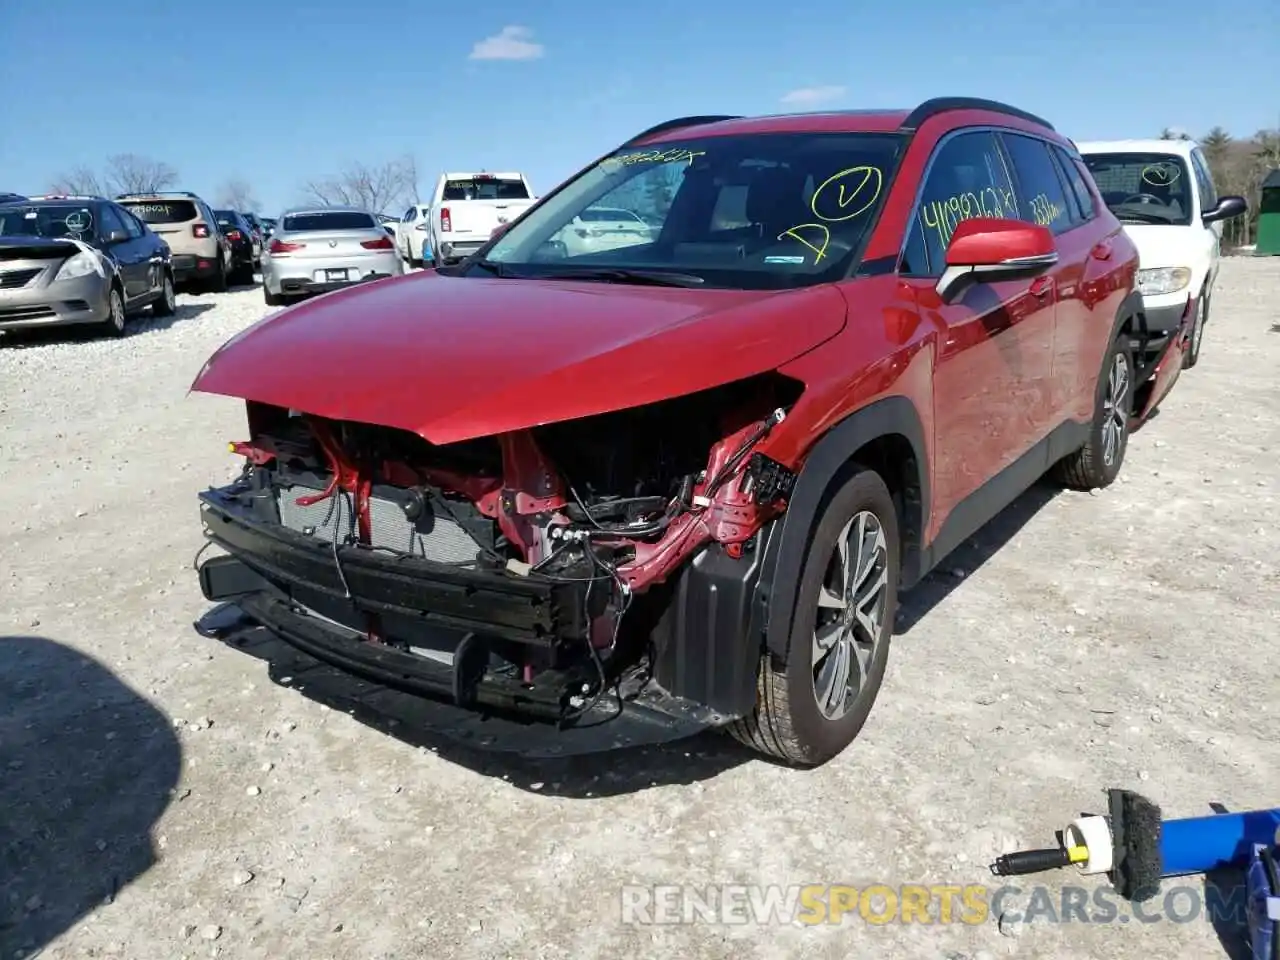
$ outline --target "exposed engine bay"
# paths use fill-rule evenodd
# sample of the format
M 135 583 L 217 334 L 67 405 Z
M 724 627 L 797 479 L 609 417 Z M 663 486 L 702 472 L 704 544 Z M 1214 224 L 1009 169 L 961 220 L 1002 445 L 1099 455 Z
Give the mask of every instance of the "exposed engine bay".
M 293 579 L 289 604 L 359 634 L 364 643 L 382 644 L 449 666 L 456 700 L 467 700 L 467 689 L 498 675 L 529 690 L 548 678 L 565 691 L 558 718 L 564 722 L 591 709 L 607 690 L 646 683 L 653 629 L 669 600 L 669 584 L 689 558 L 713 541 L 738 558 L 765 522 L 784 510 L 794 476 L 754 449 L 783 419 L 800 394 L 800 384 L 776 374 L 767 374 L 668 401 L 439 447 L 406 430 L 318 418 L 250 401 L 250 440 L 230 444 L 245 460 L 244 474 L 233 485 L 216 492 L 218 508 L 274 524 L 326 546 L 345 597 L 342 601 Z M 455 585 L 437 608 L 430 600 L 400 602 L 389 594 L 373 605 L 351 583 L 354 556 L 384 559 L 410 583 L 415 576 Z M 529 603 L 544 610 L 526 621 L 507 617 L 502 603 L 484 608 L 484 590 L 511 591 L 522 583 L 547 589 Z M 459 596 L 473 598 L 471 607 L 451 615 Z

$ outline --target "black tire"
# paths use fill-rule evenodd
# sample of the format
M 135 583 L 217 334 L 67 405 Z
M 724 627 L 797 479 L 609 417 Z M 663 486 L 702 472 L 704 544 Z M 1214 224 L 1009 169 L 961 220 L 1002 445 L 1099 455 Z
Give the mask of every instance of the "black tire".
M 109 290 L 108 299 L 109 312 L 108 317 L 101 325 L 102 332 L 107 336 L 120 337 L 124 335 L 127 329 L 128 319 L 122 291 L 118 285 L 113 283 Z
M 1183 369 L 1192 369 L 1198 362 L 1202 343 L 1204 328 L 1208 321 L 1210 303 L 1207 291 L 1203 291 L 1197 302 L 1196 313 L 1191 333 L 1191 337 L 1188 349 L 1184 355 Z
M 172 276 L 166 271 L 164 275 L 161 295 L 152 303 L 152 312 L 155 317 L 170 317 L 176 312 L 176 298 L 174 282 Z
M 784 665 L 767 653 L 762 658 L 757 679 L 757 702 L 753 713 L 729 725 L 728 732 L 743 744 L 795 767 L 819 766 L 842 752 L 859 734 L 875 701 L 885 673 L 896 613 L 900 562 L 899 520 L 892 496 L 881 477 L 873 471 L 858 468 L 834 488 L 810 537 L 809 550 L 802 573 L 790 633 L 790 653 Z M 821 712 L 814 673 L 814 634 L 819 615 L 819 599 L 832 568 L 838 539 L 864 511 L 877 519 L 883 539 L 883 563 L 876 566 L 868 583 L 878 579 L 882 568 L 886 582 L 874 606 L 882 606 L 878 633 L 868 653 L 865 670 L 856 656 L 851 662 L 861 681 L 842 715 L 832 720 Z M 831 653 L 817 661 L 821 665 L 834 657 Z M 862 627 L 859 637 L 865 638 L 869 632 Z
M 216 273 L 208 282 L 208 289 L 214 293 L 222 293 L 227 291 L 228 287 L 228 267 L 221 253 L 218 256 Z
M 1119 475 L 1127 448 L 1135 386 L 1133 357 L 1129 347 L 1129 335 L 1122 332 L 1113 342 L 1107 352 L 1099 376 L 1096 391 L 1094 416 L 1086 445 L 1054 465 L 1053 476 L 1068 488 L 1087 491 L 1109 486 Z M 1112 412 L 1111 396 L 1115 387 L 1112 374 L 1121 362 L 1124 366 L 1127 380 L 1123 395 L 1119 397 L 1119 413 Z M 1114 448 L 1108 460 L 1108 420 L 1116 427 Z
M 249 286 L 255 284 L 255 275 L 253 266 L 251 262 L 239 264 L 234 273 L 233 285 L 242 286 Z
M 263 286 L 264 301 L 267 306 L 277 307 L 285 304 L 286 300 L 282 295 L 273 294 L 265 284 Z

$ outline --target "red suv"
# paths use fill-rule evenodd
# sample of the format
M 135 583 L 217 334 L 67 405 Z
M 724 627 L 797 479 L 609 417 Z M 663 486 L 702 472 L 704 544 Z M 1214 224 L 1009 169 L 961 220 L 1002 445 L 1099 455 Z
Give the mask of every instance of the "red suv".
M 1150 330 L 1134 287 L 1138 257 L 1071 144 L 1042 119 L 990 100 L 939 99 L 910 110 L 677 119 L 648 130 L 563 183 L 461 264 L 342 291 L 270 316 L 221 347 L 200 372 L 193 389 L 247 400 L 248 438 L 231 446 L 246 462 L 238 482 L 200 494 L 205 533 L 225 551 L 200 567 L 204 596 L 222 601 L 201 628 L 212 636 L 255 623 L 339 670 L 416 693 L 465 724 L 485 714 L 495 736 L 545 722 L 566 752 L 714 725 L 793 765 L 817 765 L 842 751 L 864 725 L 885 671 L 898 596 L 1050 469 L 1071 488 L 1104 488 L 1118 476 L 1131 430 L 1169 389 L 1185 348 L 1185 331 Z

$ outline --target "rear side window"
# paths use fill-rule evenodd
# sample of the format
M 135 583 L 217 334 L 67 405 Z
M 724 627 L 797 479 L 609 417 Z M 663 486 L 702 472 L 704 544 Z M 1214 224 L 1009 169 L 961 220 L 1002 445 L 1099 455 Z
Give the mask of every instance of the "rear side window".
M 377 226 L 372 215 L 356 212 L 336 211 L 334 212 L 321 212 L 291 215 L 284 218 L 282 230 L 286 232 L 369 229 Z
M 1085 222 L 1093 220 L 1097 214 L 1095 199 L 1086 179 L 1087 169 L 1080 160 L 1075 158 L 1059 147 L 1053 147 L 1059 160 L 1061 169 Z
M 1009 173 L 993 135 L 985 130 L 958 134 L 942 145 L 931 162 L 908 236 L 901 271 L 906 274 L 930 276 L 941 275 L 945 262 L 945 251 L 958 224 L 972 218 L 1018 218 L 1017 201 Z
M 475 200 L 521 200 L 531 198 L 523 180 L 503 179 L 492 177 L 476 177 L 464 179 L 451 179 L 446 181 L 442 199 L 454 201 Z
M 616 222 L 639 223 L 640 219 L 630 211 L 620 209 L 604 208 L 588 208 L 579 215 L 580 220 L 588 222 Z
M 196 219 L 199 215 L 197 207 L 193 202 L 185 200 L 171 200 L 161 201 L 148 201 L 125 202 L 121 204 L 134 213 L 139 219 L 148 224 L 166 224 L 183 223 Z
M 1041 139 L 1006 133 L 1002 135 L 1010 156 L 1019 185 L 1019 211 L 1021 219 L 1047 227 L 1055 234 L 1064 232 L 1073 226 L 1068 199 L 1047 144 Z

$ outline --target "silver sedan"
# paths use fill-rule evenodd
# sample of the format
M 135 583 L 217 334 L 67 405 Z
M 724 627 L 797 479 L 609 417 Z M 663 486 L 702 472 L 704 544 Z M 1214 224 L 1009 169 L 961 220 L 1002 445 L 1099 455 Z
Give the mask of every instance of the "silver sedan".
M 287 211 L 281 216 L 261 261 L 264 297 L 267 306 L 280 306 L 292 299 L 403 274 L 403 265 L 392 239 L 373 214 L 356 208 L 336 207 L 318 207 Z

